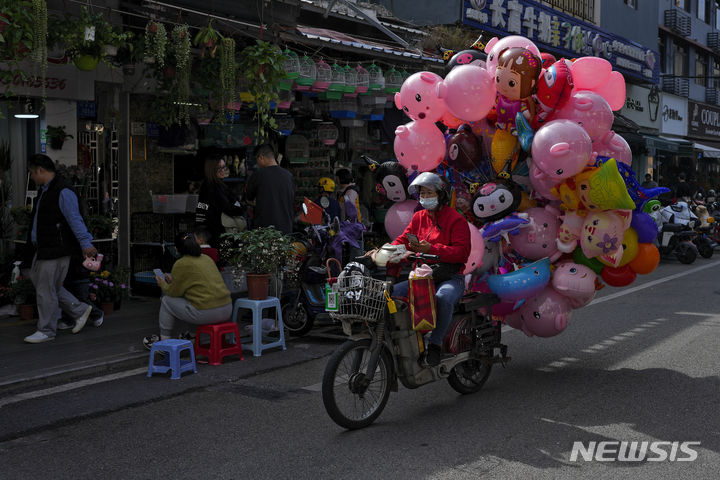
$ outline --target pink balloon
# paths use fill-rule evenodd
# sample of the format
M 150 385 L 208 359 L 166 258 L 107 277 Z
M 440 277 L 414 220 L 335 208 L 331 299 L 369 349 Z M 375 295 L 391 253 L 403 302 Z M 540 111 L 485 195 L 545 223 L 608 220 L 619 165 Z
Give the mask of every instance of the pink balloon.
M 474 270 L 482 265 L 482 261 L 485 251 L 485 242 L 479 229 L 473 225 L 469 224 L 471 239 L 471 252 L 465 266 L 463 273 L 466 275 L 472 273 Z
M 571 316 L 571 306 L 567 299 L 548 286 L 540 293 L 526 302 L 519 311 L 526 333 L 540 337 L 552 337 L 564 331 L 567 326 Z
M 601 86 L 611 74 L 612 70 L 612 65 L 607 60 L 597 57 L 588 56 L 579 58 L 572 63 L 571 69 L 576 90 L 593 90 Z
M 523 257 L 534 260 L 538 260 L 548 256 L 552 262 L 556 260 L 563 254 L 557 248 L 556 240 L 560 224 L 559 211 L 553 207 L 549 206 L 542 207 L 534 207 L 530 208 L 525 211 L 531 221 L 530 227 L 521 229 L 519 234 L 510 236 L 510 242 L 513 249 Z
M 418 203 L 416 200 L 406 200 L 406 201 L 395 203 L 387 211 L 384 222 L 385 229 L 391 240 L 393 240 L 403 233 L 406 227 L 409 225 Z
M 613 70 L 606 82 L 605 82 L 594 91 L 602 96 L 608 103 L 613 111 L 620 110 L 625 105 L 626 97 L 626 86 L 624 78 L 619 72 Z
M 503 323 L 515 329 L 523 331 L 528 337 L 533 335 L 525 326 L 520 313 L 519 312 L 515 312 L 507 315 L 503 317 Z
M 534 162 L 531 162 L 529 169 L 529 178 L 534 192 L 536 196 L 548 200 L 558 200 L 551 192 L 551 188 L 555 187 L 559 183 L 546 175 L 536 167 Z
M 486 68 L 494 79 L 495 71 L 497 66 L 498 58 L 502 51 L 508 48 L 519 47 L 529 50 L 537 57 L 541 59 L 541 53 L 535 44 L 527 38 L 522 36 L 512 35 L 503 38 L 499 40 L 497 37 L 494 37 L 486 44 L 485 51 L 488 55 L 486 62 Z
M 533 164 L 546 175 L 556 182 L 574 176 L 582 171 L 589 161 L 592 150 L 592 140 L 581 126 L 569 120 L 553 120 L 544 125 L 536 132 L 532 144 L 532 154 Z
M 618 162 L 624 163 L 628 165 L 632 165 L 632 153 L 629 145 L 625 139 L 621 136 L 616 134 L 612 131 L 611 131 L 603 137 L 594 146 L 595 151 L 598 156 L 603 156 L 613 158 Z
M 571 262 L 565 262 L 558 265 L 552 275 L 551 284 L 554 290 L 567 298 L 572 308 L 576 309 L 586 305 L 594 298 L 596 291 L 595 287 L 597 276 L 594 271 L 587 266 Z
M 470 121 L 477 121 L 485 117 L 494 105 L 496 93 L 494 78 L 484 68 L 473 65 L 464 65 L 453 68 L 438 86 L 438 96 L 444 100 L 450 113 L 461 120 Z
M 446 144 L 445 139 L 442 133 L 433 122 L 411 122 L 405 125 L 397 127 L 395 132 L 394 149 L 395 155 L 401 165 L 410 170 L 427 171 L 434 169 L 445 158 Z
M 438 97 L 437 85 L 442 81 L 442 77 L 434 73 L 428 72 L 418 72 L 408 77 L 401 86 L 400 92 L 395 94 L 394 101 L 397 108 L 404 111 L 412 120 L 418 121 L 435 122 L 441 119 L 445 113 L 447 109 L 444 101 Z
M 607 102 L 598 94 L 590 91 L 579 91 L 572 94 L 569 101 L 563 108 L 556 111 L 553 119 L 569 119 L 581 125 L 588 134 L 593 142 L 598 141 L 611 130 L 614 117 L 611 109 Z

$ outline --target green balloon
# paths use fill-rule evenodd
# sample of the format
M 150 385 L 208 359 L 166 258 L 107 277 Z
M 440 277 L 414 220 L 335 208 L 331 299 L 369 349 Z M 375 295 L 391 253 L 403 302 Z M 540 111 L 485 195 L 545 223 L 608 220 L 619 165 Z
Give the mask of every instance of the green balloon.
M 658 200 L 649 200 L 643 207 L 643 212 L 646 213 L 650 214 L 657 210 L 661 208 L 662 206 L 661 202 Z
M 573 261 L 578 264 L 584 265 L 588 267 L 592 270 L 598 275 L 600 275 L 605 265 L 601 263 L 598 259 L 594 258 L 587 258 L 580 247 L 577 247 L 573 253 Z

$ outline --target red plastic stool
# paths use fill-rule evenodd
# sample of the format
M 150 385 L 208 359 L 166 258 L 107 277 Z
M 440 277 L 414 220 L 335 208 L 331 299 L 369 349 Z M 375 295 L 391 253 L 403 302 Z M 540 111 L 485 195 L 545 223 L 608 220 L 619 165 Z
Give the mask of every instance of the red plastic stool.
M 197 328 L 194 348 L 195 356 L 207 356 L 209 365 L 221 365 L 223 357 L 236 354 L 240 356 L 240 360 L 244 360 L 241 347 L 239 329 L 237 323 L 233 322 L 226 322 L 217 324 L 199 325 Z M 209 344 L 201 344 L 200 339 L 202 334 L 210 335 L 210 340 Z M 234 342 L 225 337 L 234 333 Z

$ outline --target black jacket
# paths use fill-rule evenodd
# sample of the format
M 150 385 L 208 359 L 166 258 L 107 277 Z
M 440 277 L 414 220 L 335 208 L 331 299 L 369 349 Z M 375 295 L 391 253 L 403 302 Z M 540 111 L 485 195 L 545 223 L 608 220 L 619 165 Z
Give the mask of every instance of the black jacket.
M 229 216 L 236 217 L 244 214 L 244 209 L 235 205 L 237 199 L 227 187 L 223 184 L 214 184 L 207 181 L 203 181 L 199 195 L 195 221 L 197 225 L 205 226 L 212 236 L 210 240 L 210 245 L 217 247 L 219 243 L 220 235 L 225 232 L 221 219 L 221 214 L 224 213 Z
M 67 188 L 74 192 L 73 188 L 63 177 L 56 175 L 45 192 L 39 194 L 31 215 L 31 223 L 28 229 L 25 258 L 31 258 L 35 252 L 38 259 L 43 260 L 53 259 L 80 253 L 81 248 L 77 240 L 60 208 L 59 198 L 62 190 Z M 37 246 L 31 243 L 32 223 L 37 213 Z

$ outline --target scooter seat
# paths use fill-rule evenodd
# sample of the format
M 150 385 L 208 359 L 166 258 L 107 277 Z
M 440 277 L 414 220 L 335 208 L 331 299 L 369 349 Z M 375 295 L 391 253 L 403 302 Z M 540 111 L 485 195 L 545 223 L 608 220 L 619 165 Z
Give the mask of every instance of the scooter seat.
M 689 229 L 687 225 L 677 224 L 667 223 L 662 226 L 662 231 L 665 232 L 680 232 Z

